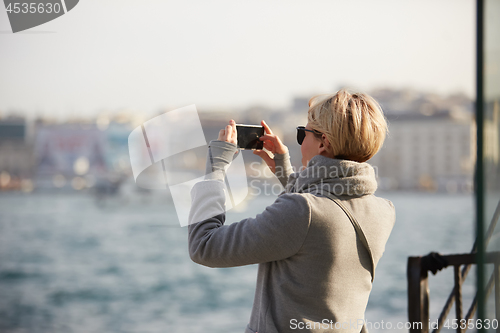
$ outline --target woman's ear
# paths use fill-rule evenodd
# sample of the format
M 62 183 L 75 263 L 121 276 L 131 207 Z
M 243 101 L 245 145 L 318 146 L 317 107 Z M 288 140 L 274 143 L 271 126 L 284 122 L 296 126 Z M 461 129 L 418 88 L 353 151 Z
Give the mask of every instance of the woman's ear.
M 324 156 L 333 158 L 334 157 L 332 153 L 329 151 L 331 151 L 330 147 L 331 148 L 329 141 L 326 135 L 322 133 L 322 137 L 321 142 L 319 146 L 319 150 L 318 152 L 319 154 Z

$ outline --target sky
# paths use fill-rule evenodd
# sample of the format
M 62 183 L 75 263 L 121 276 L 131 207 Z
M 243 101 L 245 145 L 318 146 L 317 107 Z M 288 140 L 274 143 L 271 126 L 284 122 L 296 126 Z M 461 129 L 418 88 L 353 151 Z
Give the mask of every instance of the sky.
M 290 107 L 293 96 L 309 97 L 319 93 L 333 93 L 342 85 L 364 91 L 381 87 L 410 88 L 443 94 L 462 92 L 473 97 L 475 82 L 475 6 L 473 0 L 348 0 L 275 1 L 195 0 L 179 1 L 141 0 L 81 0 L 74 9 L 56 20 L 13 35 L 4 6 L 0 8 L 0 116 L 12 113 L 66 118 L 95 115 L 100 112 L 127 109 L 142 112 L 155 112 L 195 104 L 199 108 L 233 110 L 259 105 L 280 108 Z

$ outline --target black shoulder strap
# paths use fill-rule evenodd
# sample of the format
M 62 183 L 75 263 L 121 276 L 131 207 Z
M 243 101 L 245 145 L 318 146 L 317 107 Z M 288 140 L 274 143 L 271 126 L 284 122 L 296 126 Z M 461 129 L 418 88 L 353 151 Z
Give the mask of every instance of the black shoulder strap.
M 350 220 L 355 229 L 358 236 L 368 252 L 371 260 L 371 267 L 372 283 L 375 275 L 375 265 L 374 260 L 371 249 L 366 238 L 364 233 L 356 219 L 350 210 L 335 196 L 328 192 L 321 191 L 319 194 L 332 200 L 343 210 Z

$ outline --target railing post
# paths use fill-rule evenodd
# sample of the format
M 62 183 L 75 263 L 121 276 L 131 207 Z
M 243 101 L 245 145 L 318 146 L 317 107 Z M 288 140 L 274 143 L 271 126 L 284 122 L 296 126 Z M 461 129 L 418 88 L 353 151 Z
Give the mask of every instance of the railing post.
M 500 319 L 500 266 L 498 262 L 495 262 L 494 267 L 494 277 L 495 283 L 494 281 L 495 289 L 495 307 L 496 319 Z M 496 332 L 500 332 L 500 327 L 496 328 Z
M 460 265 L 454 265 L 454 284 L 455 300 L 456 318 L 458 323 L 457 332 L 458 333 L 462 333 L 463 331 L 461 328 L 461 321 L 463 317 L 462 304 L 462 294 L 461 290 L 462 284 L 462 278 L 460 270 Z
M 408 286 L 408 317 L 412 328 L 410 328 L 410 333 L 429 333 L 429 299 L 428 276 L 427 270 L 422 270 L 421 265 L 421 257 L 409 257 L 408 260 L 407 272 Z

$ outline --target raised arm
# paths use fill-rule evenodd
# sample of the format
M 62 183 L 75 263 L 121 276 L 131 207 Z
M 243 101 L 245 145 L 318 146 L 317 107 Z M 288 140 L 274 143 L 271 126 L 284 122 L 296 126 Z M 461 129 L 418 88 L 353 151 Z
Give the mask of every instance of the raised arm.
M 237 149 L 235 143 L 230 141 L 236 131 L 231 121 L 229 126 L 219 134 L 219 140 L 210 142 L 207 163 L 207 173 L 211 174 L 203 181 L 196 184 L 191 191 L 192 203 L 189 219 L 189 252 L 193 261 L 211 267 L 225 267 L 238 266 L 285 259 L 298 252 L 306 236 L 310 222 L 310 208 L 307 200 L 298 194 L 286 194 L 281 196 L 270 206 L 254 218 L 250 218 L 225 226 L 225 186 L 224 181 L 225 171 L 229 166 Z
M 264 148 L 267 150 L 255 150 L 254 153 L 262 158 L 266 163 L 270 169 L 277 177 L 280 181 L 284 188 L 287 184 L 289 175 L 293 172 L 287 147 L 284 145 L 279 137 L 273 133 L 269 126 L 262 119 L 261 123 L 265 130 L 265 135 L 260 138 L 260 140 L 264 141 Z M 273 157 L 268 154 L 268 152 L 272 153 Z
M 284 194 L 254 218 L 249 218 L 226 226 L 224 212 L 200 222 L 189 225 L 189 251 L 191 259 L 195 262 L 210 267 L 232 267 L 273 261 L 285 259 L 297 253 L 301 247 L 306 237 L 310 222 L 310 210 L 307 200 L 298 194 Z M 192 201 L 193 207 L 207 207 L 211 205 L 219 206 L 224 204 L 225 197 L 223 183 L 213 180 L 208 180 L 195 185 L 192 192 Z

